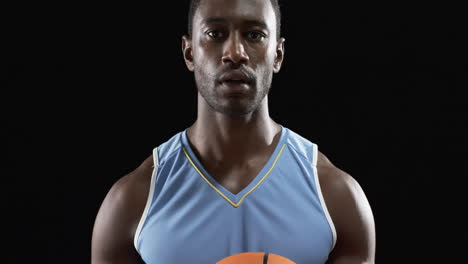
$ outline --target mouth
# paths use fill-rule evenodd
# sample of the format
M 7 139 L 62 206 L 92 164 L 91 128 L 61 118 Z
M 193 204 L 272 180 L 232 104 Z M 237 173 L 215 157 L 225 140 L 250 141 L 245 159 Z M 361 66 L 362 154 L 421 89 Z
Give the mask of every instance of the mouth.
M 250 86 L 248 82 L 241 80 L 226 80 L 221 82 L 221 89 L 222 93 L 229 97 L 238 97 L 240 96 L 243 97 L 247 95 L 250 89 Z
M 241 87 L 248 88 L 250 83 L 242 80 L 224 80 L 226 81 L 221 81 L 221 84 L 226 87 L 232 88 Z
M 244 80 L 225 80 L 220 82 L 223 84 L 230 85 L 240 85 L 244 84 L 247 85 L 250 83 Z
M 242 71 L 237 70 L 233 70 L 222 75 L 220 79 L 220 82 L 224 84 L 231 85 L 247 85 L 251 83 L 252 79 L 247 74 Z
M 229 97 L 245 97 L 249 92 L 253 83 L 254 78 L 246 72 L 242 70 L 233 70 L 223 73 L 219 80 L 223 94 Z

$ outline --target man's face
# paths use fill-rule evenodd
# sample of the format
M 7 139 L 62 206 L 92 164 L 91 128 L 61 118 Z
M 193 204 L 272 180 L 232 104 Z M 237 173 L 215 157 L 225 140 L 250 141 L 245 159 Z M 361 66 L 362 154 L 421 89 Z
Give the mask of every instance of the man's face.
M 267 94 L 271 85 L 273 71 L 278 73 L 283 57 L 283 39 L 277 40 L 276 31 L 276 18 L 270 0 L 202 0 L 194 16 L 191 45 L 189 57 L 193 61 L 187 61 L 187 54 L 184 54 L 189 69 L 194 71 L 198 91 L 212 109 L 218 112 L 233 116 L 244 115 L 256 110 Z

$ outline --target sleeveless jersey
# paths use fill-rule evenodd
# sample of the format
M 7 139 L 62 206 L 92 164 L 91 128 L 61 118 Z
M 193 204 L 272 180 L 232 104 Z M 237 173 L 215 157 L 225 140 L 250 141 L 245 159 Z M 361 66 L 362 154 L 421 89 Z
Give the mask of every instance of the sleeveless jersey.
M 246 252 L 264 252 L 280 255 L 298 264 L 324 263 L 336 243 L 336 231 L 323 199 L 317 175 L 317 145 L 282 125 L 281 136 L 273 153 L 262 169 L 250 183 L 236 195 L 232 193 L 217 182 L 203 167 L 190 147 L 185 130 L 180 132 L 153 150 L 154 168 L 150 186 L 148 199 L 134 237 L 134 246 L 146 264 L 214 264 L 229 256 Z

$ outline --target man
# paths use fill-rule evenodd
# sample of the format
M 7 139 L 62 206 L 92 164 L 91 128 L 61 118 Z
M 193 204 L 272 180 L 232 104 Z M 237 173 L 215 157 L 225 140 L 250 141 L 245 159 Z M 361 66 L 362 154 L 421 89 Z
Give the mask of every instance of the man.
M 117 263 L 179 264 L 183 263 L 212 264 L 233 255 L 249 252 L 264 252 L 279 255 L 298 264 L 319 263 L 375 263 L 375 228 L 371 208 L 359 184 L 349 175 L 336 167 L 318 150 L 316 145 L 272 120 L 269 115 L 267 95 L 272 81 L 272 75 L 279 72 L 284 58 L 285 39 L 280 37 L 280 13 L 277 0 L 192 0 L 188 35 L 182 38 L 182 51 L 188 69 L 194 72 L 198 93 L 197 120 L 189 127 L 154 149 L 153 154 L 131 173 L 123 177 L 114 184 L 105 198 L 97 215 L 92 238 L 92 264 Z

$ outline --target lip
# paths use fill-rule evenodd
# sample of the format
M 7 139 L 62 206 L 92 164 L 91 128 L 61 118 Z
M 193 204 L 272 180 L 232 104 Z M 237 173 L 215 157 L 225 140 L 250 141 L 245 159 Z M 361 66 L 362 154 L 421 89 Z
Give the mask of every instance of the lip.
M 240 82 L 234 81 L 226 81 L 221 83 L 223 88 L 224 92 L 230 95 L 240 94 L 244 94 L 248 92 L 249 88 L 250 85 L 247 83 L 239 81 Z
M 248 84 L 252 81 L 251 80 L 248 75 L 238 70 L 234 70 L 223 74 L 220 78 L 220 82 L 225 83 L 231 81 L 233 81 L 233 83 L 240 82 L 247 84 Z

